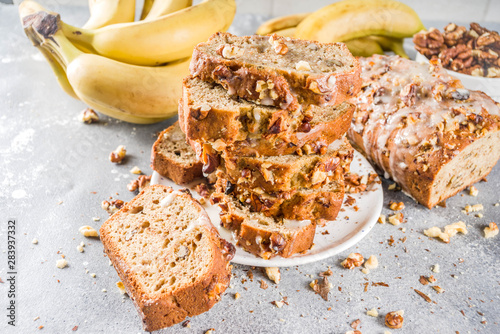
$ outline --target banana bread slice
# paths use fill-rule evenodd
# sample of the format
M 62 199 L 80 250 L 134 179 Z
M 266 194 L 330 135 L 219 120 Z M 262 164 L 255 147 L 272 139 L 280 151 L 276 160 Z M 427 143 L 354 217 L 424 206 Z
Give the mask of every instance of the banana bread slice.
M 221 153 L 226 147 L 232 153 L 244 156 L 276 155 L 319 152 L 333 141 L 343 136 L 349 127 L 354 109 L 352 104 L 345 102 L 337 106 L 320 107 L 312 105 L 297 113 L 271 107 L 261 106 L 242 100 L 237 100 L 230 98 L 222 87 L 193 78 L 184 79 L 183 88 L 183 93 L 179 106 L 179 120 L 182 131 L 186 134 L 187 140 L 195 149 L 200 157 L 203 143 L 214 143 L 213 148 Z
M 260 36 L 256 35 L 239 37 L 228 33 L 219 32 L 213 35 L 207 42 L 198 44 L 194 50 L 190 66 L 190 73 L 206 81 L 212 81 L 220 84 L 233 96 L 237 96 L 259 104 L 277 107 L 281 109 L 296 110 L 301 104 L 336 105 L 355 95 L 359 90 L 361 85 L 359 64 L 343 43 L 322 43 L 277 36 Z
M 308 188 L 299 188 L 288 191 L 279 191 L 265 192 L 260 188 L 247 188 L 239 184 L 232 184 L 225 176 L 222 171 L 217 171 L 217 181 L 215 185 L 216 193 L 230 194 L 248 207 L 251 212 L 259 212 L 269 217 L 281 217 L 292 220 L 314 220 L 318 219 L 335 220 L 341 207 L 344 196 L 344 177 L 342 173 L 335 173 L 330 182 L 316 189 Z
M 353 150 L 346 137 L 344 137 L 329 145 L 324 155 L 314 154 L 301 156 L 297 155 L 268 156 L 254 157 L 247 157 L 229 154 L 224 154 L 221 163 L 221 168 L 227 178 L 231 183 L 248 189 L 259 188 L 266 192 L 285 191 L 289 191 L 300 188 L 306 188 L 317 189 L 328 183 L 334 178 L 336 174 L 344 174 L 349 172 L 349 168 L 353 157 Z
M 460 81 L 450 75 L 436 62 L 426 65 L 395 56 L 384 56 L 376 55 L 360 60 L 363 67 L 362 75 L 364 88 L 353 101 L 358 105 L 348 135 L 350 140 L 375 164 L 384 171 L 386 177 L 391 177 L 401 186 L 404 191 L 426 207 L 431 208 L 486 176 L 497 162 L 500 156 L 500 106 L 484 93 L 465 89 Z
M 229 262 L 234 255 L 235 247 L 221 238 L 201 205 L 191 197 L 189 190 L 174 191 L 169 187 L 154 185 L 148 187 L 108 219 L 100 228 L 100 236 L 106 252 L 142 318 L 145 331 L 151 332 L 180 322 L 188 316 L 194 316 L 209 310 L 218 300 L 229 284 L 231 274 Z
M 198 160 L 195 152 L 186 141 L 186 136 L 181 130 L 178 121 L 171 126 L 161 132 L 152 148 L 151 159 L 151 167 L 161 175 L 172 180 L 177 184 L 185 184 L 191 182 L 196 179 L 203 177 L 202 168 L 202 162 Z
M 316 228 L 316 222 L 309 220 L 299 221 L 280 218 L 268 217 L 261 213 L 255 212 L 250 212 L 249 208 L 237 200 L 233 196 L 220 193 L 211 195 L 213 203 L 217 203 L 221 209 L 220 217 L 222 226 L 232 231 L 238 245 L 249 252 L 265 259 L 269 259 L 276 256 L 289 257 L 295 254 L 306 251 L 312 247 Z

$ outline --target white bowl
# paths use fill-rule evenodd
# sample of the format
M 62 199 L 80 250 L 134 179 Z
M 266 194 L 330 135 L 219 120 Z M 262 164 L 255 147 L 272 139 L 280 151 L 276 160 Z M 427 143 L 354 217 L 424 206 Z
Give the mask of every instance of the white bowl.
M 500 102 L 500 78 L 489 78 L 473 76 L 460 73 L 451 70 L 447 70 L 449 74 L 459 79 L 463 84 L 467 88 L 471 90 L 476 90 L 483 91 L 493 99 L 498 102 Z M 417 52 L 415 61 L 422 63 L 428 63 L 429 61 L 425 56 Z

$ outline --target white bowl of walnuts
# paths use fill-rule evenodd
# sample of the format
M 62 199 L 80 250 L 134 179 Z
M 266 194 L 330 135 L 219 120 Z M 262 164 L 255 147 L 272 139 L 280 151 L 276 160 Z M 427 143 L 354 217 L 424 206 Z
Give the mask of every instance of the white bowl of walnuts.
M 476 23 L 471 23 L 469 31 L 463 26 L 461 26 L 451 23 L 445 27 L 443 32 L 433 28 L 416 34 L 413 39 L 417 53 L 416 61 L 421 62 L 428 62 L 432 57 L 437 57 L 441 63 L 452 75 L 461 80 L 465 87 L 472 90 L 479 90 L 484 92 L 490 96 L 498 102 L 500 102 L 500 36 L 497 32 L 488 30 Z

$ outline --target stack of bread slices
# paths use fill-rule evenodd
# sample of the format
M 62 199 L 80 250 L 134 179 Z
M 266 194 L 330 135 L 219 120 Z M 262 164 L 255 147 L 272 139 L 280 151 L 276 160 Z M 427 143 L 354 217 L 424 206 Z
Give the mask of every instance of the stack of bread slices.
M 344 195 L 344 174 L 348 172 L 354 151 L 344 136 L 351 122 L 355 106 L 345 101 L 358 93 L 361 84 L 359 63 L 342 43 L 325 44 L 276 36 L 253 36 L 239 37 L 226 33 L 218 33 L 195 48 L 190 68 L 191 75 L 184 80 L 182 97 L 179 103 L 179 122 L 170 131 L 180 128 L 202 164 L 202 172 L 216 182 L 212 202 L 219 205 L 222 226 L 232 231 L 239 246 L 256 255 L 266 259 L 276 256 L 288 257 L 307 250 L 312 246 L 317 224 L 336 218 L 342 204 Z M 163 133 L 153 147 L 152 168 L 175 181 L 182 172 L 167 172 L 165 166 L 168 140 Z M 186 155 L 179 151 L 178 160 Z

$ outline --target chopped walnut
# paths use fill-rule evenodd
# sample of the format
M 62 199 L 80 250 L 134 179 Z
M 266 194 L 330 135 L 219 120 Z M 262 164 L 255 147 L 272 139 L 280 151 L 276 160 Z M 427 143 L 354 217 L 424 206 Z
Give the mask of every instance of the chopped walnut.
M 79 115 L 78 118 L 80 122 L 89 124 L 98 122 L 99 121 L 99 117 L 95 111 L 89 108 L 85 108 Z
M 450 242 L 450 238 L 448 234 L 442 232 L 440 228 L 438 227 L 432 227 L 432 228 L 425 230 L 424 231 L 424 235 L 425 235 L 432 238 L 440 238 L 443 242 L 448 243 Z
M 282 55 L 286 54 L 288 51 L 288 47 L 286 43 L 284 38 L 275 34 L 274 34 L 269 37 L 269 42 L 273 47 L 275 52 Z
M 98 233 L 93 227 L 86 225 L 88 226 L 82 226 L 79 228 L 79 232 L 86 237 L 98 237 Z
M 375 255 L 371 255 L 365 262 L 364 264 L 365 268 L 370 270 L 374 269 L 378 267 L 378 260 Z
M 121 145 L 119 146 L 118 146 L 116 150 L 110 153 L 109 159 L 112 163 L 116 163 L 118 164 L 122 163 L 126 155 L 126 150 L 125 146 Z
M 272 301 L 274 302 L 270 302 L 278 308 L 280 308 L 284 305 L 284 301 Z
M 202 182 L 202 183 L 196 185 L 195 187 L 195 191 L 202 197 L 206 199 L 209 199 L 211 194 L 211 191 L 209 187 L 206 183 Z
M 493 222 L 491 222 L 488 227 L 485 227 L 484 230 L 485 238 L 492 238 L 499 234 L 499 230 L 497 224 Z
M 452 237 L 458 233 L 467 234 L 468 232 L 465 223 L 461 221 L 448 225 L 446 225 L 444 229 L 444 233 L 448 234 L 451 238 Z
M 403 213 L 399 212 L 393 215 L 390 215 L 388 218 L 388 222 L 393 225 L 396 226 L 402 223 L 404 219 L 404 217 Z
M 311 71 L 311 67 L 309 63 L 301 60 L 302 61 L 297 62 L 295 65 L 296 70 L 301 71 Z
M 433 289 L 439 294 L 444 292 L 445 291 L 442 287 L 435 285 L 437 286 L 432 286 Z
M 277 284 L 279 283 L 281 278 L 280 269 L 277 267 L 266 267 L 265 270 L 266 275 L 267 275 L 270 280 Z
M 341 263 L 342 266 L 347 269 L 353 269 L 362 265 L 364 261 L 364 259 L 362 255 L 358 253 L 350 253 L 347 258 L 343 261 Z
M 222 57 L 226 58 L 227 59 L 233 59 L 242 56 L 244 53 L 244 49 L 240 48 L 236 46 L 230 45 L 224 45 L 221 52 Z
M 149 186 L 151 179 L 152 176 L 141 175 L 135 180 L 133 180 L 127 184 L 127 189 L 131 192 L 137 191 L 135 190 L 141 191 L 148 186 Z
M 373 308 L 367 311 L 367 315 L 373 317 L 378 317 L 378 312 L 376 308 Z
M 483 210 L 484 208 L 482 204 L 477 204 L 473 205 L 466 205 L 465 208 L 465 213 L 475 212 Z
M 60 269 L 62 269 L 66 267 L 67 267 L 68 263 L 66 259 L 60 259 L 56 261 L 56 267 Z
M 386 216 L 381 214 L 378 219 L 378 222 L 381 224 L 385 224 L 387 221 Z
M 403 210 L 405 206 L 403 202 L 395 202 L 391 201 L 389 204 L 389 208 L 393 211 L 399 211 Z
M 403 325 L 404 320 L 403 315 L 404 314 L 403 310 L 399 310 L 401 311 L 396 311 L 387 313 L 385 319 L 385 325 L 390 328 L 395 329 L 401 328 Z
M 323 278 L 318 280 L 318 279 L 315 280 L 310 283 L 310 287 L 326 301 L 328 301 L 328 295 L 332 287 L 331 283 L 329 283 L 327 277 L 323 277 Z
M 440 268 L 439 264 L 436 264 L 432 266 L 431 270 L 436 273 L 439 273 L 440 272 Z
M 134 166 L 130 171 L 130 173 L 138 175 L 142 174 L 142 173 L 141 169 L 137 166 Z
M 108 212 L 109 216 L 113 214 L 121 208 L 125 203 L 121 200 L 118 199 L 110 202 L 106 200 L 102 201 L 101 205 L 102 209 L 103 209 Z
M 260 280 L 260 288 L 265 290 L 266 289 L 268 288 L 268 284 L 263 280 Z

